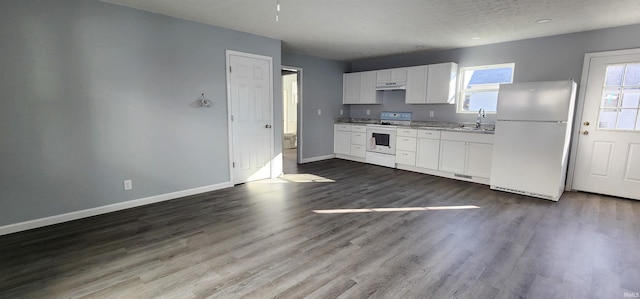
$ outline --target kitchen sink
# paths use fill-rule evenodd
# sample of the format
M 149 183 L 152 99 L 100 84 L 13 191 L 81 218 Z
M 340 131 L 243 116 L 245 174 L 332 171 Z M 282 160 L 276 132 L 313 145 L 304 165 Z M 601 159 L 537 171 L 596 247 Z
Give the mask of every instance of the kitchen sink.
M 452 129 L 454 130 L 465 131 L 471 131 L 488 132 L 492 132 L 495 130 L 493 129 L 484 128 L 466 127 L 456 127 Z

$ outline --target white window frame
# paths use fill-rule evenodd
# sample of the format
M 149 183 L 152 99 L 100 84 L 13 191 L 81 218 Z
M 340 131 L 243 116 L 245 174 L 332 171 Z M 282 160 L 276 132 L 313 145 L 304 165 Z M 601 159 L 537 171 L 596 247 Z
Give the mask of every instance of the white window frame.
M 510 83 L 513 83 L 513 79 L 515 72 L 515 63 L 504 63 L 500 64 L 483 65 L 464 67 L 460 68 L 458 76 L 458 89 L 456 109 L 456 113 L 467 114 L 475 114 L 479 112 L 475 111 L 466 111 L 462 110 L 464 104 L 464 100 L 466 92 L 473 91 L 498 91 L 499 84 L 484 84 L 474 88 L 469 89 L 465 89 L 464 79 L 464 75 L 466 71 L 473 70 L 480 70 L 498 68 L 504 68 L 508 67 L 512 68 Z M 497 112 L 488 110 L 485 112 L 488 114 L 494 114 Z

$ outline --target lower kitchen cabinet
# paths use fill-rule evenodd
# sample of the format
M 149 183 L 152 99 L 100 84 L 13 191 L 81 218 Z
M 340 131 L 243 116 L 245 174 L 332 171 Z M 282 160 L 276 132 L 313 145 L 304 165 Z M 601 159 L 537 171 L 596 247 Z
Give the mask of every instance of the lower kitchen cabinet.
M 489 178 L 491 173 L 492 157 L 493 144 L 475 143 L 469 143 L 467 149 L 466 170 L 466 174 L 480 177 Z
M 491 171 L 491 165 L 493 142 L 493 135 L 485 134 L 443 132 L 440 148 L 440 153 L 439 170 L 453 173 L 459 176 L 463 176 L 489 178 Z
M 400 169 L 485 184 L 489 184 L 489 179 L 491 171 L 493 143 L 493 134 L 462 132 L 450 130 L 437 130 L 425 128 L 418 129 L 402 127 L 397 129 L 396 136 L 395 166 Z M 338 158 L 366 163 L 366 153 L 368 142 L 366 131 L 367 126 L 363 124 L 334 124 L 334 152 Z
M 418 130 L 414 129 L 402 128 L 397 129 L 396 146 L 396 163 L 399 164 L 414 166 L 416 165 L 416 156 L 417 138 L 416 138 Z
M 350 155 L 361 158 L 366 158 L 366 126 L 360 125 L 352 125 L 351 132 L 351 139 L 350 141 L 351 151 Z
M 439 160 L 440 144 L 440 139 L 431 139 L 419 138 L 417 143 L 416 166 L 418 167 L 430 169 L 438 169 Z
M 439 165 L 440 141 L 441 134 L 440 131 L 432 130 L 418 130 L 417 139 L 416 165 L 417 167 L 434 170 L 437 170 Z
M 355 157 L 364 158 L 366 157 L 366 146 L 364 145 L 351 145 L 351 153 L 350 155 Z
M 351 125 L 347 124 L 334 124 L 334 153 L 336 154 L 351 155 Z
M 441 140 L 440 145 L 441 145 L 440 152 L 439 170 L 444 171 L 461 174 L 465 173 L 466 156 L 467 148 L 467 143 L 465 142 L 459 141 Z
M 398 164 L 411 165 L 415 165 L 416 159 L 416 153 L 414 152 L 397 150 L 396 153 L 396 163 Z

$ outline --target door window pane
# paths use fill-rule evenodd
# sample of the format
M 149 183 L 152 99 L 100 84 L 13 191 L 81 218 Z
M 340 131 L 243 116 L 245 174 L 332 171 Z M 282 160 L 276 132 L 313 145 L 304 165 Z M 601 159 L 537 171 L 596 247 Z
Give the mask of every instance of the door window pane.
M 625 86 L 640 86 L 640 63 L 636 64 L 630 64 L 626 66 L 624 85 Z
M 625 130 L 640 130 L 640 63 L 636 63 L 613 65 L 606 66 L 606 72 L 600 105 L 597 128 L 602 129 Z
M 609 107 L 618 107 L 618 101 L 620 97 L 620 89 L 618 88 L 613 89 L 609 88 L 604 91 L 602 99 L 601 106 L 602 108 Z
M 634 130 L 636 120 L 638 111 L 637 109 L 621 109 L 618 116 L 618 120 L 617 124 L 616 129 L 625 130 Z
M 624 108 L 638 108 L 640 105 L 640 89 L 636 88 L 625 88 L 623 91 L 623 95 L 621 107 Z
M 617 115 L 617 109 L 601 109 L 599 114 L 598 127 L 598 128 L 607 129 L 614 129 L 615 127 Z
M 621 86 L 623 73 L 624 73 L 625 65 L 609 65 L 606 69 L 605 86 Z

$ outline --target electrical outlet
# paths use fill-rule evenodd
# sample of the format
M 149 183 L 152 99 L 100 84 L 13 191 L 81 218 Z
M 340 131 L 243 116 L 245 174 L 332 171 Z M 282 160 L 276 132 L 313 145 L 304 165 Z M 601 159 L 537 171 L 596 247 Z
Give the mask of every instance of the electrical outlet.
M 430 117 L 434 117 L 435 114 L 434 111 L 430 111 L 429 114 Z
M 124 190 L 131 190 L 133 188 L 132 185 L 132 180 L 125 180 L 124 183 Z
M 321 113 L 321 109 L 318 109 L 318 114 L 320 117 Z
M 366 112 L 367 115 L 370 115 L 370 109 L 367 109 Z
M 343 111 L 344 113 L 343 109 L 340 109 L 340 115 L 343 115 Z

